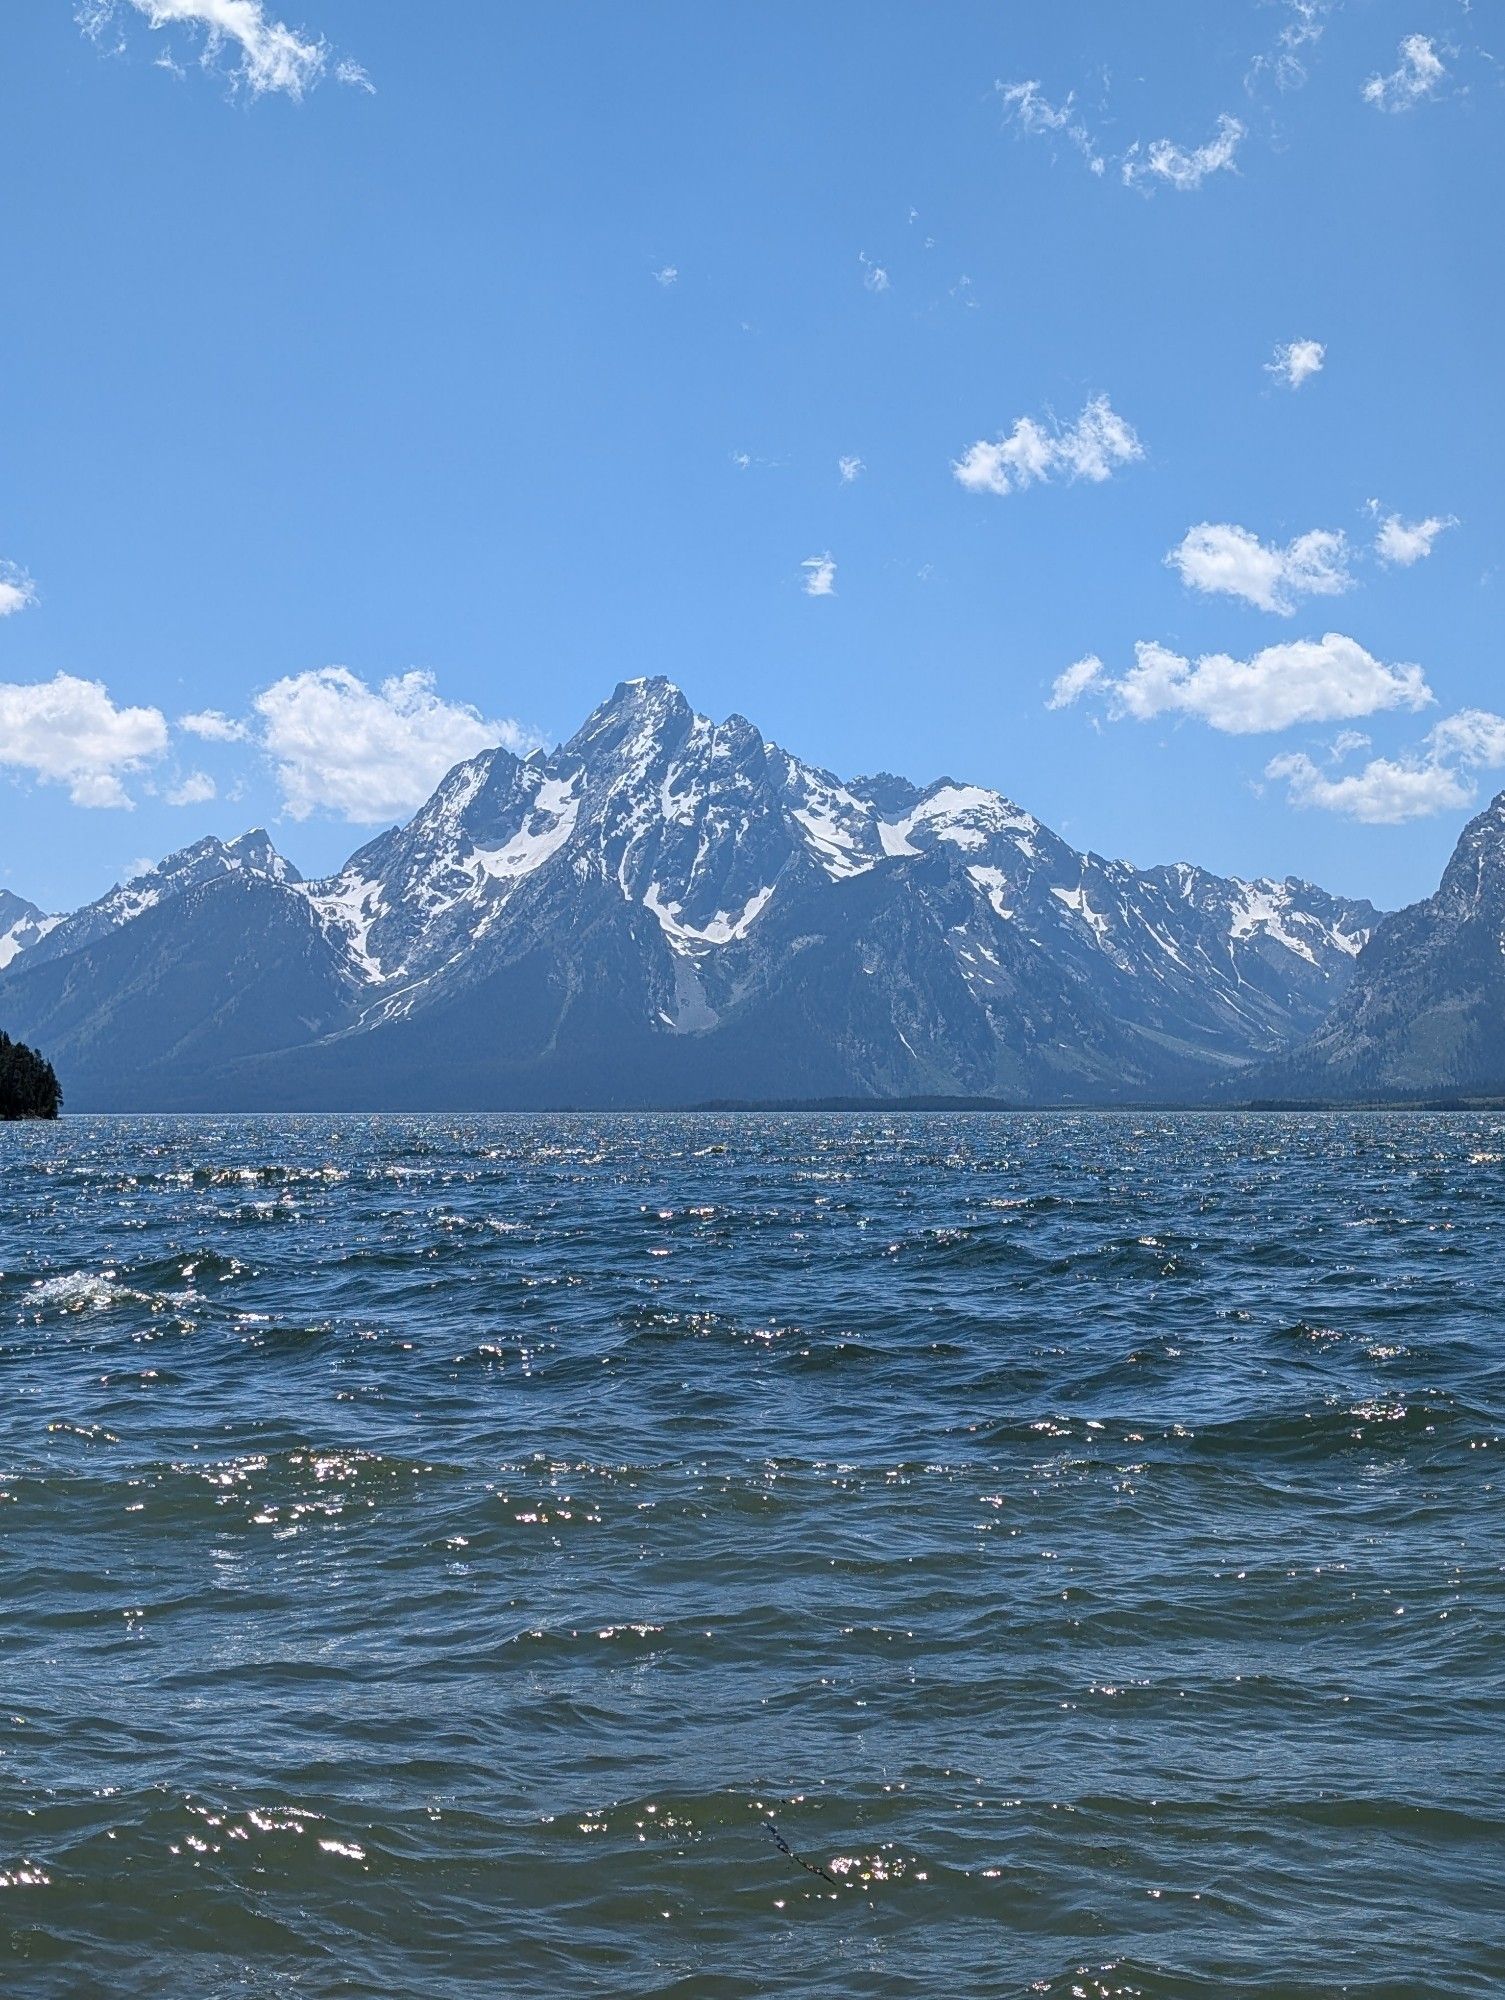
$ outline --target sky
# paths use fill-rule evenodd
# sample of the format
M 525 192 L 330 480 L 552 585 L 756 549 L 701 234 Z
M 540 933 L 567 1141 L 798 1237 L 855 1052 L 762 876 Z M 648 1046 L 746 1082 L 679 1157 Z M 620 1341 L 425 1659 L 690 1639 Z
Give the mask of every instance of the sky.
M 994 786 L 1098 854 L 1310 879 L 1391 907 L 1430 892 L 1469 812 L 1505 783 L 1500 196 L 1505 34 L 1489 6 L 1453 0 L 905 0 L 694 6 L 673 1 L 30 0 L 0 11 L 0 885 L 61 910 L 198 836 L 263 824 L 305 873 L 327 872 L 476 748 L 562 741 L 623 677 L 666 673 L 704 713 L 749 715 L 767 737 L 847 778 L 881 769 Z

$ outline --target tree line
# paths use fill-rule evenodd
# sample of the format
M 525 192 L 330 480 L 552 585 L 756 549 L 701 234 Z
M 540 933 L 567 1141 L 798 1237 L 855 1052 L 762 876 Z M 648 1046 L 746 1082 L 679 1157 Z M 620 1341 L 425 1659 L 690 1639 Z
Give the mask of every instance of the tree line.
M 62 1102 L 62 1093 L 53 1066 L 40 1053 L 0 1032 L 0 1119 L 7 1120 L 56 1118 Z

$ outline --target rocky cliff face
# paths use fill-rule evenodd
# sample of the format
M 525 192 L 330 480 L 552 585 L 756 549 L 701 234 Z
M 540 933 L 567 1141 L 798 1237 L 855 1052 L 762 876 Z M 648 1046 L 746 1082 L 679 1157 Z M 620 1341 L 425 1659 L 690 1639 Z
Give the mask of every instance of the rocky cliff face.
M 0 972 L 0 1013 L 45 1041 L 69 1077 L 70 1101 L 160 1102 L 169 1066 L 178 1098 L 197 1103 L 515 1105 L 687 1103 L 707 1099 L 960 1094 L 1047 1103 L 1190 1095 L 1309 1034 L 1344 987 L 1378 913 L 1304 883 L 1223 879 L 1186 864 L 1144 870 L 1076 850 L 1002 794 L 944 778 L 924 788 L 890 775 L 844 782 L 770 743 L 743 717 L 713 724 L 664 680 L 625 682 L 560 750 L 521 760 L 498 748 L 454 768 L 411 821 L 362 847 L 334 878 L 303 884 L 260 833 L 194 847 L 51 929 Z M 182 982 L 199 994 L 206 1027 L 170 1054 L 129 1032 L 105 1075 L 82 1040 L 122 979 L 135 991 Z M 272 980 L 254 1033 L 243 1004 L 233 1048 L 217 1032 L 233 930 L 237 981 L 252 983 L 261 926 L 269 965 L 297 957 L 296 1004 L 274 1006 Z M 232 927 L 212 917 L 222 899 L 254 886 Z M 58 981 L 40 975 L 67 966 L 66 1020 Z
M 1287 1058 L 1255 1076 L 1254 1086 L 1270 1095 L 1340 1099 L 1464 1095 L 1505 1095 L 1505 792 L 1465 827 L 1435 895 L 1382 920 L 1356 963 L 1353 979 L 1311 1039 Z

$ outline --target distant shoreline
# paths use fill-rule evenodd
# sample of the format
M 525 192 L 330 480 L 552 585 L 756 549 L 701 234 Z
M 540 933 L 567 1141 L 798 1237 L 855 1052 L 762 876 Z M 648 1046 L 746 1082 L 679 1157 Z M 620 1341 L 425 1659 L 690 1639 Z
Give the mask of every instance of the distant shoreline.
M 710 1100 L 683 1104 L 572 1104 L 517 1106 L 394 1105 L 384 1106 L 196 1106 L 70 1107 L 58 1120 L 8 1119 L 6 1123 L 66 1122 L 83 1118 L 232 1117 L 270 1118 L 457 1117 L 463 1118 L 596 1116 L 669 1117 L 735 1115 L 818 1115 L 827 1114 L 906 1115 L 1133 1116 L 1156 1115 L 1201 1116 L 1329 1114 L 1373 1112 L 1478 1113 L 1505 1112 L 1505 1094 L 1488 1096 L 1283 1100 L 1261 1099 L 1222 1103 L 1159 1100 L 1020 1103 L 989 1098 L 941 1097 Z

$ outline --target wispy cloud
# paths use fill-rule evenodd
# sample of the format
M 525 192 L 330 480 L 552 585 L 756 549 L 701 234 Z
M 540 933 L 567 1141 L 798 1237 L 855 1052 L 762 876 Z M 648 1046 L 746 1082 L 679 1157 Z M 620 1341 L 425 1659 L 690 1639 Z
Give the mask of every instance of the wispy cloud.
M 1106 672 L 1102 660 L 1096 655 L 1088 655 L 1064 669 L 1055 679 L 1045 705 L 1048 709 L 1057 711 L 1071 706 L 1092 689 L 1102 686 L 1106 680 Z
M 37 597 L 35 585 L 29 575 L 16 565 L 0 561 L 0 617 L 10 616 L 35 604 Z
M 1230 595 L 1267 611 L 1291 616 L 1303 596 L 1339 594 L 1351 587 L 1353 579 L 1348 569 L 1349 546 L 1342 531 L 1311 530 L 1283 546 L 1263 543 L 1257 535 L 1239 525 L 1203 523 L 1193 527 L 1165 559 L 1188 587 L 1205 593 Z
M 1477 795 L 1476 772 L 1505 767 L 1505 717 L 1485 710 L 1467 709 L 1441 720 L 1416 750 L 1399 758 L 1373 758 L 1358 770 L 1334 775 L 1304 753 L 1286 753 L 1267 764 L 1265 776 L 1287 783 L 1289 802 L 1298 807 L 1326 810 L 1369 824 L 1395 824 L 1469 806 Z M 1367 747 L 1367 739 L 1357 738 L 1348 748 Z M 1334 750 L 1342 756 L 1342 738 Z
M 1133 427 L 1113 410 L 1106 395 L 1090 400 L 1074 423 L 1064 428 L 1019 417 L 1011 431 L 994 440 L 978 440 L 952 466 L 954 478 L 970 492 L 1005 495 L 1036 483 L 1047 483 L 1059 477 L 1102 482 L 1119 466 L 1141 459 L 1145 451 Z
M 1279 89 L 1285 91 L 1301 88 L 1308 79 L 1306 55 L 1322 38 L 1334 0 L 1286 0 L 1287 17 L 1270 52 L 1254 57 L 1245 85 L 1251 90 L 1262 75 L 1269 74 Z
M 118 707 L 104 684 L 58 672 L 49 682 L 0 685 L 0 765 L 22 770 L 42 782 L 66 785 L 73 803 L 85 807 L 130 809 L 133 803 L 122 780 L 161 758 L 169 744 L 165 716 L 155 707 Z
M 677 267 L 671 264 L 667 264 L 653 271 L 652 275 L 656 283 L 666 289 L 673 287 L 678 281 L 680 275 Z
M 822 555 L 805 558 L 800 565 L 805 574 L 802 586 L 804 593 L 811 597 L 827 597 L 836 595 L 835 583 L 837 564 L 828 551 Z
M 838 461 L 838 471 L 842 483 L 853 483 L 862 475 L 866 468 L 863 460 L 857 455 L 841 456 Z
M 1372 75 L 1363 86 L 1362 95 L 1365 101 L 1381 111 L 1402 112 L 1433 96 L 1448 72 L 1431 38 L 1418 33 L 1406 36 L 1399 45 L 1397 67 L 1392 72 Z
M 1043 94 L 1038 79 L 1009 84 L 999 80 L 994 86 L 1004 106 L 1005 116 L 1013 119 L 1021 131 L 1030 135 L 1063 139 L 1079 151 L 1093 173 L 1100 176 L 1105 172 L 1106 162 L 1097 150 L 1090 133 L 1075 108 L 1075 94 L 1070 91 L 1059 106 L 1053 105 Z
M 1239 119 L 1225 113 L 1219 117 L 1214 137 L 1189 151 L 1164 137 L 1144 147 L 1134 144 L 1121 162 L 1121 175 L 1124 185 L 1150 190 L 1163 185 L 1183 192 L 1197 190 L 1212 173 L 1235 170 L 1235 155 L 1246 129 Z
M 864 268 L 863 284 L 866 288 L 875 293 L 884 293 L 890 289 L 890 276 L 888 270 L 864 252 L 859 252 L 859 260 Z
M 1265 370 L 1295 391 L 1324 368 L 1326 349 L 1324 343 L 1310 339 L 1299 339 L 1277 346 L 1272 359 L 1264 365 Z
M 363 66 L 350 58 L 341 58 L 336 62 L 333 73 L 337 82 L 348 87 L 355 88 L 369 95 L 376 95 L 376 86 Z
M 1408 523 L 1396 512 L 1381 517 L 1374 541 L 1375 551 L 1386 565 L 1408 567 L 1429 556 L 1437 536 L 1459 524 L 1455 516 L 1430 516 Z M 1378 502 L 1369 502 L 1371 513 L 1379 514 Z
M 1226 654 L 1208 654 L 1193 661 L 1155 642 L 1139 642 L 1134 666 L 1120 677 L 1109 676 L 1094 655 L 1067 668 L 1055 681 L 1047 706 L 1063 709 L 1091 692 L 1103 696 L 1111 717 L 1147 721 L 1165 714 L 1186 715 L 1226 734 L 1269 733 L 1299 724 L 1353 719 L 1396 708 L 1421 709 L 1434 699 L 1419 666 L 1385 664 L 1351 638 L 1330 632 L 1318 640 L 1293 641 L 1266 647 L 1245 661 Z
M 84 29 L 98 40 L 119 19 L 122 8 L 129 8 L 153 30 L 185 29 L 201 36 L 200 66 L 217 69 L 227 54 L 232 57 L 231 79 L 253 96 L 277 92 L 298 100 L 331 68 L 328 44 L 269 15 L 263 0 L 80 0 L 76 16 Z M 332 65 L 336 81 L 370 92 L 374 87 L 364 69 L 355 61 L 340 59 Z M 169 51 L 163 66 L 182 73 Z

